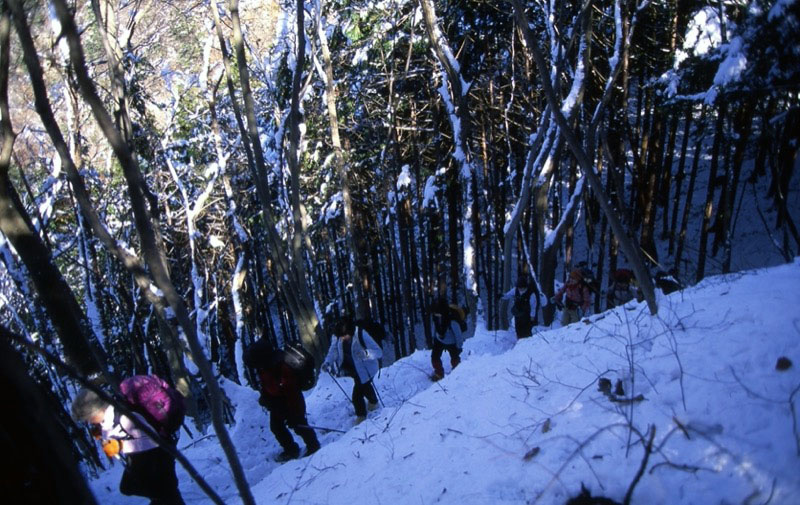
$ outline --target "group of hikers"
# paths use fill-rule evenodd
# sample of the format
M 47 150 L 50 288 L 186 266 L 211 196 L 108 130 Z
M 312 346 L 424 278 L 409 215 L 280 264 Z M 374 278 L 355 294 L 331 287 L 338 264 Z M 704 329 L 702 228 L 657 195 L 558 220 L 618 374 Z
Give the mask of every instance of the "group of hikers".
M 184 501 L 179 491 L 173 453 L 143 430 L 142 426 L 150 427 L 162 440 L 175 445 L 178 426 L 165 430 L 156 418 L 169 400 L 167 395 L 146 393 L 156 405 L 155 409 L 120 412 L 108 399 L 89 389 L 82 389 L 73 401 L 72 414 L 75 419 L 89 424 L 91 434 L 100 442 L 107 457 L 124 459 L 125 467 L 120 484 L 120 491 L 126 495 L 137 495 L 150 498 L 152 505 L 183 505 Z M 244 360 L 246 365 L 256 371 L 260 384 L 259 404 L 269 411 L 269 427 L 282 449 L 274 460 L 281 462 L 299 458 L 301 451 L 290 430 L 300 437 L 305 445 L 303 456 L 309 456 L 321 448 L 313 426 L 308 425 L 303 380 L 286 359 L 289 348 L 277 349 L 263 337 L 245 350 Z M 345 315 L 333 325 L 331 345 L 320 368 L 333 375 L 350 377 L 354 383 L 350 397 L 356 416 L 356 424 L 363 422 L 368 412 L 379 408 L 379 399 L 373 381 L 378 372 L 383 352 L 374 326 Z M 433 330 L 431 350 L 432 381 L 444 378 L 443 354 L 447 350 L 452 370 L 458 366 L 466 332 L 466 320 L 463 310 L 439 295 L 430 306 Z M 566 283 L 548 300 L 562 311 L 561 324 L 565 326 L 578 320 L 590 309 L 593 293 L 585 271 L 576 268 L 569 273 Z M 539 301 L 538 288 L 523 275 L 506 297 L 514 295 L 513 314 L 517 338 L 529 337 L 536 322 Z M 632 271 L 618 268 L 612 275 L 612 283 L 608 292 L 609 307 L 624 304 L 638 296 Z M 662 276 L 655 281 L 666 293 L 677 288 L 677 281 Z M 134 379 L 154 376 L 135 376 Z
M 592 272 L 584 266 L 570 270 L 565 282 L 548 301 L 561 311 L 560 324 L 564 326 L 580 321 L 587 314 L 594 300 L 594 295 L 598 290 Z M 538 287 L 529 281 L 527 275 L 520 275 L 514 288 L 503 297 L 512 299 L 511 314 L 514 319 L 515 330 L 518 338 L 525 338 L 531 336 L 533 327 L 537 324 L 540 299 Z M 606 295 L 607 309 L 623 305 L 635 298 L 639 301 L 643 301 L 643 295 L 636 285 L 634 274 L 629 268 L 618 268 L 611 273 L 609 287 Z M 683 287 L 673 272 L 657 271 L 654 279 L 656 287 L 668 294 Z
M 179 491 L 173 454 L 146 432 L 141 426 L 148 427 L 168 443 L 176 443 L 177 431 L 163 432 L 159 423 L 147 411 L 147 406 L 137 409 L 135 402 L 131 402 L 132 413 L 122 412 L 107 398 L 90 389 L 82 389 L 73 401 L 71 409 L 74 420 L 89 424 L 90 434 L 101 443 L 103 452 L 109 459 L 123 459 L 125 466 L 120 484 L 120 493 L 148 497 L 153 505 L 183 505 L 184 501 Z M 304 457 L 319 451 L 320 444 L 314 429 L 308 422 L 305 398 L 297 370 L 287 363 L 286 350 L 278 349 L 262 338 L 247 348 L 244 354 L 245 364 L 255 370 L 260 383 L 259 404 L 268 409 L 270 429 L 283 450 L 274 459 L 283 462 L 301 457 L 301 450 L 291 433 L 290 428 L 305 444 Z M 379 370 L 379 361 L 383 355 L 381 346 L 369 331 L 370 325 L 346 315 L 334 325 L 330 347 L 321 368 L 333 376 L 346 376 L 354 380 L 350 399 L 355 411 L 357 425 L 365 419 L 368 412 L 378 408 L 379 400 L 373 381 Z M 448 352 L 452 369 L 458 366 L 466 328 L 463 310 L 448 303 L 444 297 L 438 297 L 430 307 L 433 326 L 431 361 L 433 371 L 430 379 L 439 381 L 444 375 L 442 357 L 444 350 Z M 164 402 L 153 400 L 161 406 Z

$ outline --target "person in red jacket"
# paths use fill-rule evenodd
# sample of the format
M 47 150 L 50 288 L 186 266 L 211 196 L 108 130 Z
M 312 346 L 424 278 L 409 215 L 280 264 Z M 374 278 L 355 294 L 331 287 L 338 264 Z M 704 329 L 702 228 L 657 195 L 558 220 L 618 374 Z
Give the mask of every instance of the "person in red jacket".
M 302 438 L 306 446 L 305 456 L 313 454 L 321 447 L 313 429 L 307 424 L 305 400 L 298 382 L 296 373 L 284 361 L 281 350 L 273 350 L 267 359 L 263 361 L 256 366 L 261 385 L 261 394 L 258 402 L 269 410 L 270 418 L 270 429 L 281 446 L 284 450 L 276 457 L 276 461 L 282 462 L 297 458 L 300 454 L 300 449 L 291 434 L 288 428 L 292 428 L 295 433 Z
M 579 269 L 575 269 L 570 272 L 568 280 L 560 290 L 550 300 L 560 306 L 563 298 L 563 310 L 561 320 L 562 327 L 563 326 L 580 321 L 581 315 L 586 314 L 590 307 L 592 300 L 592 295 L 591 291 L 583 280 L 583 275 Z

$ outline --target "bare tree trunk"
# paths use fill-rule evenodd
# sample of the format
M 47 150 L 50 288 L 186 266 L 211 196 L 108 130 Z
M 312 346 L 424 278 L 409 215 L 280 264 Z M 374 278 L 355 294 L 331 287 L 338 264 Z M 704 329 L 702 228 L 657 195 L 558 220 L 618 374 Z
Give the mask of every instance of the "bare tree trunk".
M 326 27 L 322 25 L 322 1 L 318 3 L 315 22 L 322 58 L 323 69 L 321 73 L 326 87 L 325 95 L 329 125 L 334 154 L 332 164 L 340 179 L 346 239 L 351 252 L 350 257 L 350 267 L 354 292 L 355 312 L 358 318 L 365 318 L 369 312 L 369 302 L 363 288 L 364 280 L 368 278 L 367 272 L 362 271 L 364 252 L 359 248 L 354 236 L 356 232 L 353 216 L 353 209 L 351 195 L 351 184 L 347 169 L 347 160 L 341 144 L 337 106 L 338 93 L 335 84 L 332 60 L 326 34 Z
M 295 228 L 291 242 L 292 248 L 291 264 L 275 226 L 276 221 L 271 208 L 270 193 L 266 185 L 267 170 L 259 135 L 255 113 L 255 104 L 250 86 L 249 72 L 239 17 L 238 0 L 230 0 L 230 11 L 233 27 L 233 44 L 235 48 L 247 123 L 247 137 L 254 156 L 254 164 L 251 168 L 258 195 L 265 217 L 266 231 L 270 247 L 270 254 L 276 269 L 275 277 L 279 292 L 283 295 L 298 326 L 302 342 L 319 363 L 327 349 L 327 337 L 322 331 L 305 278 L 303 259 L 303 239 L 302 210 L 299 206 L 298 170 L 297 151 L 299 147 L 299 103 L 300 81 L 304 58 L 304 46 L 305 38 L 303 24 L 304 7 L 298 0 L 297 17 L 298 57 L 292 87 L 292 101 L 289 124 L 290 142 L 288 159 L 293 182 L 293 216 Z
M 17 503 L 35 504 L 78 503 L 84 505 L 93 505 L 97 503 L 75 459 L 71 445 L 71 439 L 61 421 L 55 414 L 57 407 L 42 387 L 34 382 L 30 376 L 25 363 L 10 344 L 9 330 L 0 325 L 0 387 L 4 392 L 4 412 L 0 419 L 0 431 L 5 434 L 0 440 L 0 449 L 7 455 L 14 455 L 13 464 L 4 464 L 0 483 L 5 499 Z M 8 32 L 8 18 L 6 13 L 0 21 L 0 38 L 4 37 L 2 31 Z
M 16 136 L 11 125 L 8 97 L 10 19 L 8 10 L 12 10 L 16 25 L 24 24 L 24 14 L 19 6 L 12 3 L 4 6 L 0 20 L 0 230 L 8 239 L 23 262 L 58 334 L 69 362 L 88 377 L 107 370 L 103 352 L 92 343 L 92 330 L 87 318 L 70 287 L 54 263 L 51 253 L 35 230 L 9 176 L 10 161 Z
M 660 110 L 653 110 L 651 127 L 648 136 L 648 141 L 652 144 L 647 148 L 644 178 L 646 178 L 643 202 L 643 215 L 641 241 L 641 246 L 652 261 L 658 262 L 658 254 L 655 242 L 655 223 L 657 219 L 657 205 L 660 198 L 656 193 L 658 182 L 661 178 L 662 163 L 663 115 Z M 651 109 L 655 109 L 658 105 L 652 105 Z M 654 102 L 653 98 L 647 102 Z
M 64 0 L 54 0 L 53 5 L 62 28 L 62 34 L 68 43 L 71 63 L 83 97 L 89 105 L 103 133 L 111 145 L 120 163 L 127 182 L 136 227 L 140 238 L 145 259 L 157 286 L 163 293 L 183 330 L 199 371 L 208 389 L 212 421 L 221 446 L 227 457 L 240 495 L 245 504 L 254 505 L 254 500 L 235 449 L 224 424 L 222 408 L 222 394 L 209 362 L 195 332 L 188 309 L 174 286 L 162 261 L 140 184 L 141 176 L 126 142 L 111 120 L 100 99 L 86 69 L 84 56 L 75 22 Z M 15 0 L 6 0 L 16 4 L 21 13 L 21 6 Z
M 671 224 L 669 230 L 669 238 L 668 253 L 671 255 L 674 251 L 675 244 L 677 219 L 683 180 L 686 178 L 685 167 L 685 163 L 693 116 L 693 107 L 691 103 L 686 106 L 685 122 L 684 127 L 681 149 L 678 166 L 676 170 L 675 183 L 675 191 L 672 204 L 672 213 Z
M 430 43 L 444 72 L 442 78 L 446 77 L 450 90 L 450 97 L 443 97 L 454 110 L 447 110 L 454 133 L 454 157 L 459 164 L 459 174 L 453 177 L 453 191 L 461 190 L 464 216 L 461 220 L 464 284 L 466 299 L 471 314 L 475 314 L 475 310 L 478 293 L 475 272 L 475 232 L 473 224 L 478 212 L 477 203 L 474 199 L 475 189 L 471 186 L 479 184 L 478 175 L 473 165 L 469 141 L 472 123 L 467 101 L 467 93 L 456 58 L 438 25 L 439 23 L 431 0 L 419 0 Z M 453 276 L 452 283 L 454 294 L 453 299 L 457 299 L 455 293 L 459 284 L 457 276 Z M 455 225 L 457 216 L 451 214 L 450 226 Z M 457 202 L 457 193 L 451 196 L 451 202 Z M 451 263 L 456 266 L 456 260 Z
M 674 109 L 672 115 L 669 128 L 667 144 L 665 148 L 665 158 L 662 169 L 662 175 L 658 193 L 660 197 L 660 204 L 663 208 L 662 219 L 661 240 L 665 239 L 669 237 L 670 211 L 670 204 L 671 202 L 669 197 L 673 184 L 672 168 L 674 157 L 674 153 L 680 114 L 680 110 Z M 681 184 L 676 180 L 676 184 Z
M 111 82 L 111 91 L 115 106 L 114 114 L 117 127 L 129 150 L 134 162 L 138 165 L 137 154 L 133 147 L 133 123 L 130 116 L 130 98 L 126 84 L 126 74 L 123 64 L 125 58 L 121 43 L 116 36 L 117 28 L 116 13 L 112 4 L 107 0 L 91 0 L 92 6 L 106 54 Z M 183 348 L 180 344 L 177 333 L 163 308 L 163 300 L 160 305 L 155 305 L 160 320 L 159 329 L 171 367 L 171 373 L 177 388 L 188 400 L 191 414 L 196 412 L 196 403 L 193 399 L 189 385 L 190 378 L 184 364 Z M 169 273 L 169 265 L 160 229 L 158 216 L 160 212 L 157 198 L 150 191 L 141 173 L 137 170 L 135 183 L 149 204 L 149 211 L 155 244 L 162 267 Z M 136 11 L 130 21 L 130 29 L 128 33 L 132 33 L 135 27 Z
M 705 117 L 706 110 L 705 105 L 701 112 L 700 117 L 697 123 L 698 124 L 695 147 L 693 153 L 693 159 L 681 222 L 674 262 L 676 268 L 680 271 L 680 266 L 687 234 L 690 211 L 692 207 L 693 195 L 695 186 L 705 133 L 702 129 Z
M 614 210 L 610 206 L 601 183 L 595 172 L 587 153 L 594 150 L 584 150 L 565 118 L 561 112 L 559 100 L 548 79 L 544 77 L 541 81 L 554 118 L 573 155 L 578 162 L 609 221 L 610 226 L 620 241 L 620 245 L 632 265 L 635 274 L 652 314 L 656 314 L 658 309 L 651 277 L 642 259 L 637 245 L 632 237 L 627 234 Z M 524 35 L 539 72 L 541 76 L 549 75 L 545 61 L 538 46 L 538 42 L 530 31 L 530 27 L 521 4 L 519 0 L 513 0 L 516 21 Z M 598 109 L 592 124 L 586 133 L 589 146 L 593 145 L 599 121 Z M 609 84 L 613 84 L 619 69 L 619 63 L 616 68 L 612 70 L 612 76 L 609 80 Z M 601 103 L 606 103 L 607 95 Z
M 755 110 L 755 100 L 749 100 L 735 115 L 733 127 L 735 131 L 736 141 L 733 147 L 733 159 L 726 182 L 725 191 L 727 195 L 725 200 L 726 206 L 721 232 L 724 255 L 722 266 L 723 273 L 729 273 L 731 268 L 732 242 L 735 225 L 735 221 L 733 217 L 737 192 L 743 163 L 752 128 L 752 121 Z
M 793 176 L 800 147 L 800 114 L 795 102 L 795 107 L 788 112 L 778 147 L 777 160 L 772 173 L 772 187 L 773 195 L 778 211 L 776 226 L 785 225 L 788 232 L 783 249 L 788 253 L 790 249 L 788 242 L 788 233 L 794 240 L 796 245 L 800 250 L 800 235 L 797 227 L 788 209 L 787 200 L 790 183 Z
M 699 282 L 705 277 L 705 265 L 706 263 L 708 236 L 710 229 L 711 218 L 713 214 L 713 199 L 716 186 L 716 181 L 719 163 L 720 152 L 724 134 L 724 123 L 726 112 L 726 104 L 724 101 L 720 103 L 717 113 L 714 142 L 712 149 L 707 192 L 700 234 L 697 267 L 695 281 Z

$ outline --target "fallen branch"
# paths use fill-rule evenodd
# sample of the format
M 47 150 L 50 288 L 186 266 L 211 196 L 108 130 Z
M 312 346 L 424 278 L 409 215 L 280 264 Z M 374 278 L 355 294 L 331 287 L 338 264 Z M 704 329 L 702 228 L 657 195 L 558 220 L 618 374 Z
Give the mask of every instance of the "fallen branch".
M 656 430 L 654 425 L 649 429 L 650 435 L 644 449 L 644 456 L 638 471 L 630 485 L 623 500 L 623 505 L 630 505 L 631 498 L 634 490 L 645 470 L 650 456 L 652 452 L 652 448 Z

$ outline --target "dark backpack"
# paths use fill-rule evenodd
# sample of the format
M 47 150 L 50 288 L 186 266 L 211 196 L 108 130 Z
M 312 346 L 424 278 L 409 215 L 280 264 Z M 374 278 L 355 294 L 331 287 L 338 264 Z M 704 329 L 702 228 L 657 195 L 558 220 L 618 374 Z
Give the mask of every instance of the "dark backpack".
M 634 278 L 633 272 L 629 269 L 622 268 L 615 271 L 612 276 L 613 280 L 619 283 L 626 284 L 630 283 Z
M 183 423 L 186 411 L 184 398 L 179 392 L 158 376 L 152 375 L 137 375 L 121 381 L 120 390 L 132 410 L 142 415 L 161 436 L 169 437 L 177 431 Z
M 387 336 L 386 331 L 383 325 L 373 319 L 357 320 L 354 325 L 360 330 L 358 332 L 362 347 L 366 347 L 363 340 L 360 329 L 366 330 L 370 337 L 377 343 L 379 347 L 383 347 L 383 342 Z
M 314 358 L 300 343 L 295 342 L 287 344 L 282 352 L 283 360 L 296 374 L 300 388 L 305 392 L 313 388 L 316 382 L 316 374 Z
M 516 318 L 529 314 L 530 310 L 530 291 L 526 289 L 517 293 L 515 289 L 515 295 L 513 304 L 511 310 L 512 316 Z
M 276 351 L 271 342 L 265 338 L 257 340 L 246 347 L 243 353 L 243 361 L 246 366 L 252 368 L 259 368 L 268 366 L 271 361 L 275 357 Z

